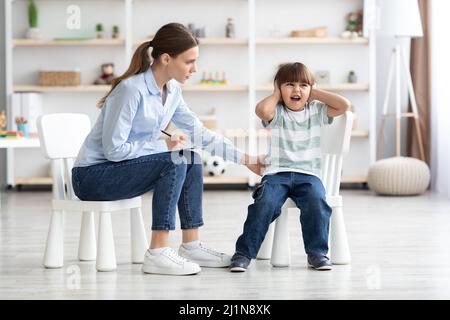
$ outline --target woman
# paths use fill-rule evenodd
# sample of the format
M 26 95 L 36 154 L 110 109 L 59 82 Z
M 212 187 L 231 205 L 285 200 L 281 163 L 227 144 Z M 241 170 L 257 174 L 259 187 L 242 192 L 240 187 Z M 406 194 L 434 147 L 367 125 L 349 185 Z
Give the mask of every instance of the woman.
M 145 254 L 142 270 L 146 273 L 184 275 L 198 273 L 203 267 L 227 267 L 230 263 L 230 257 L 209 248 L 199 240 L 198 228 L 203 225 L 202 210 L 203 177 L 201 160 L 195 152 L 185 148 L 190 145 L 203 148 L 228 160 L 246 165 L 251 171 L 259 174 L 262 166 L 257 157 L 251 157 L 236 149 L 229 140 L 204 128 L 195 114 L 190 111 L 183 99 L 181 89 L 177 82 L 184 83 L 196 70 L 196 62 L 199 53 L 198 41 L 185 26 L 177 23 L 171 23 L 159 28 L 152 41 L 143 43 L 137 48 L 127 71 L 121 76 L 114 80 L 110 92 L 98 102 L 98 106 L 102 109 L 99 118 L 82 146 L 72 171 L 75 194 L 82 200 L 116 200 L 134 197 L 153 190 L 152 219 L 152 234 L 150 248 Z M 168 246 L 169 230 L 175 230 L 176 210 L 177 204 L 182 228 L 182 245 L 177 253 Z M 165 142 L 160 139 L 162 131 L 168 126 L 171 121 L 180 131 L 173 133 L 170 139 Z M 147 52 L 152 47 L 153 64 Z

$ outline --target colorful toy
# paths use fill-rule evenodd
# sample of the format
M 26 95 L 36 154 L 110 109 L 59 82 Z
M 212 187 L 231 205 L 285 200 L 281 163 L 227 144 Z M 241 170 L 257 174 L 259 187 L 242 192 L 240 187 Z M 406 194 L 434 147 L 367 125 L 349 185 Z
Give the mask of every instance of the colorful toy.
M 22 131 L 0 131 L 0 138 L 12 139 L 21 138 L 24 136 Z
M 102 75 L 95 80 L 94 83 L 96 85 L 109 85 L 111 84 L 113 79 L 116 77 L 114 73 L 114 64 L 112 63 L 106 63 L 101 65 L 101 69 Z
M 28 121 L 23 117 L 16 117 L 15 120 L 17 127 L 18 132 L 21 132 L 23 137 L 29 137 Z
M 222 72 L 222 77 L 220 77 L 220 74 L 217 70 L 215 73 L 215 77 L 213 77 L 212 72 L 210 72 L 208 73 L 208 77 L 206 77 L 206 73 L 205 70 L 202 74 L 202 79 L 200 80 L 200 84 L 209 84 L 207 85 L 213 84 L 226 85 L 227 83 L 226 77 L 225 76 L 225 72 Z

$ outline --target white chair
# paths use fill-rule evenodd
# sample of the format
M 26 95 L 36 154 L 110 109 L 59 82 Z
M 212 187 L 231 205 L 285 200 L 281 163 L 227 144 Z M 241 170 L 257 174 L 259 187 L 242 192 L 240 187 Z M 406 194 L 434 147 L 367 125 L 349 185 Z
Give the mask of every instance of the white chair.
M 52 160 L 53 190 L 52 213 L 45 250 L 44 263 L 45 268 L 59 268 L 63 266 L 64 252 L 63 234 L 64 216 L 65 211 L 73 211 L 82 212 L 82 216 L 78 255 L 79 260 L 84 261 L 96 260 L 96 267 L 98 271 L 112 271 L 116 269 L 116 261 L 111 219 L 111 212 L 121 210 L 131 210 L 131 257 L 133 263 L 142 263 L 147 246 L 147 239 L 141 212 L 141 197 L 116 201 L 80 201 L 74 194 L 72 185 L 71 172 L 73 165 L 73 161 L 91 128 L 89 116 L 83 114 L 63 113 L 41 115 L 37 121 L 38 130 L 41 148 L 46 157 Z M 98 243 L 96 247 L 94 212 L 99 212 Z
M 328 204 L 332 209 L 330 232 L 330 257 L 333 264 L 349 264 L 351 259 L 345 227 L 343 213 L 343 203 L 342 198 L 339 194 L 343 157 L 349 150 L 353 119 L 353 114 L 348 111 L 343 115 L 334 118 L 333 124 L 323 127 L 321 134 L 322 164 L 322 174 L 321 178 L 326 190 L 326 200 Z M 281 215 L 271 224 L 264 240 L 258 253 L 257 259 L 270 259 L 273 266 L 280 267 L 284 267 L 289 266 L 291 262 L 290 253 L 289 234 L 288 215 L 289 209 L 295 208 L 298 214 L 298 208 L 292 200 L 289 198 L 283 206 Z

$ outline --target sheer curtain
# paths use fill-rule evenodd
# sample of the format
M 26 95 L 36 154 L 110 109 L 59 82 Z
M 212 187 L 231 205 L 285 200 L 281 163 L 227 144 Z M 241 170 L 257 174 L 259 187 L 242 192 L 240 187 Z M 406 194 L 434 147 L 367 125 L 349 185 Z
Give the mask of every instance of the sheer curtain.
M 450 40 L 449 36 L 450 32 L 450 0 L 431 0 L 431 15 L 430 19 L 431 37 L 431 54 L 430 58 L 431 66 L 431 157 L 432 179 L 432 189 L 450 198 Z

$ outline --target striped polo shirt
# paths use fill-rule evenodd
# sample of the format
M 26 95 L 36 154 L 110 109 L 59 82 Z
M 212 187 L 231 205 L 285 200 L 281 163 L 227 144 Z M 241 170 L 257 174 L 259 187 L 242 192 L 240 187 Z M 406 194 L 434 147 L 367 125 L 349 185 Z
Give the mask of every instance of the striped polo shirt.
M 264 127 L 270 129 L 269 151 L 266 160 L 266 164 L 265 175 L 281 172 L 297 172 L 314 175 L 321 177 L 321 147 L 320 143 L 321 127 L 332 123 L 333 118 L 327 116 L 327 105 L 319 101 L 314 101 L 307 103 L 302 111 L 292 111 L 281 105 L 277 105 L 274 118 L 270 121 L 262 121 Z

